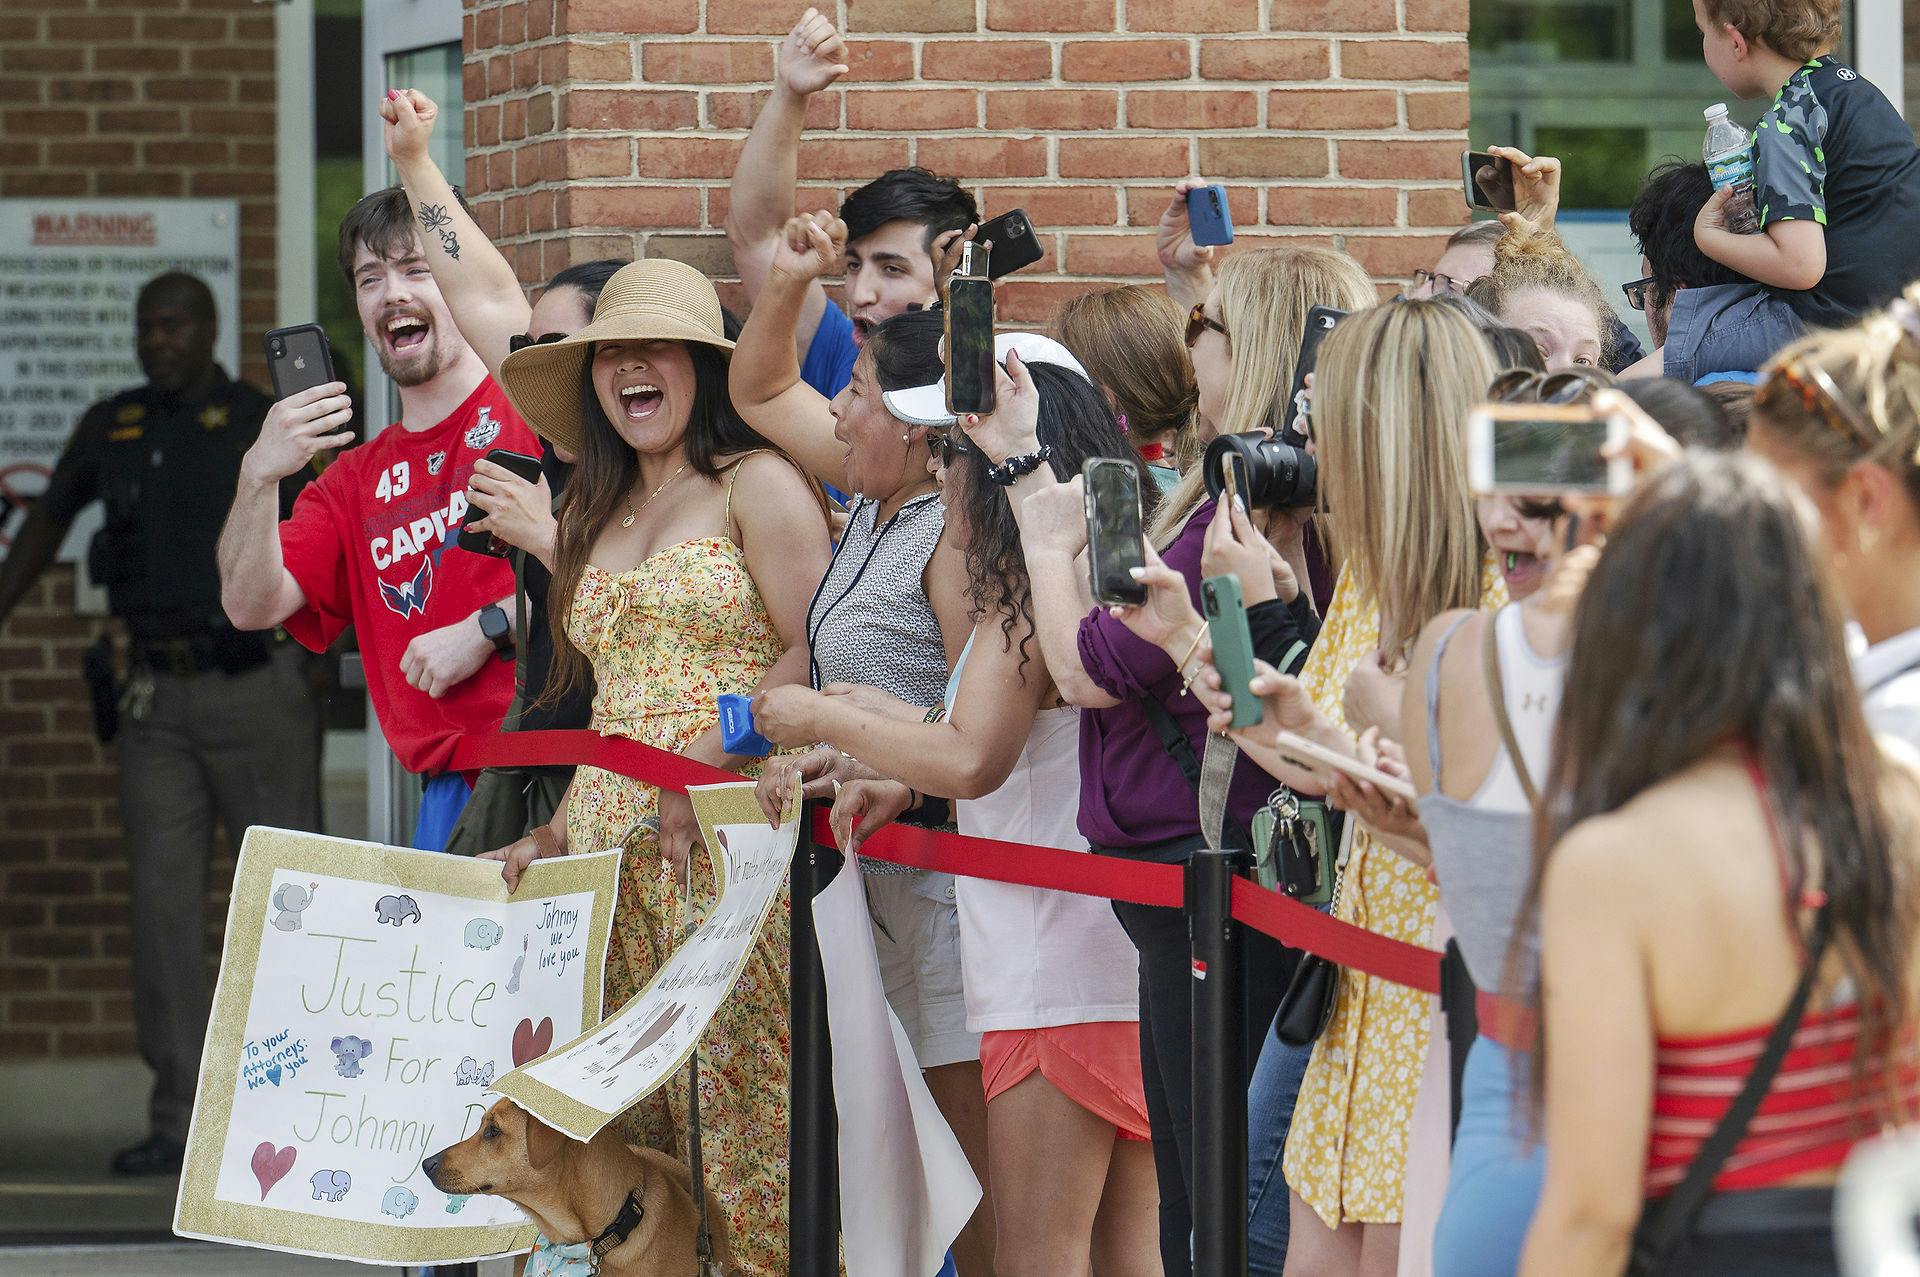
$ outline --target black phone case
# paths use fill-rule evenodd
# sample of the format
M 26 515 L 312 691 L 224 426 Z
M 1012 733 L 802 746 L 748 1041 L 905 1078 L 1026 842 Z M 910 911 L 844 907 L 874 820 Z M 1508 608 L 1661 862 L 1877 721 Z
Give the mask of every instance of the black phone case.
M 1015 209 L 980 225 L 975 237 L 976 242 L 986 242 L 991 244 L 988 262 L 988 279 L 996 279 L 1041 261 L 1045 252 L 1024 209 Z
M 1283 421 L 1282 441 L 1303 447 L 1306 442 L 1305 422 L 1307 406 L 1305 392 L 1306 377 L 1314 370 L 1319 346 L 1331 331 L 1349 313 L 1336 308 L 1316 305 L 1309 310 L 1297 358 Z
M 308 389 L 335 381 L 329 340 L 319 324 L 311 323 L 268 331 L 263 340 L 276 400 L 284 399 Z
M 471 503 L 463 517 L 457 543 L 460 548 L 494 557 L 509 557 L 513 548 L 487 532 L 473 532 L 469 530 L 469 524 L 487 516 L 488 512 Z M 495 449 L 485 454 L 484 459 L 509 470 L 530 483 L 538 483 L 542 475 L 541 459 L 506 449 Z

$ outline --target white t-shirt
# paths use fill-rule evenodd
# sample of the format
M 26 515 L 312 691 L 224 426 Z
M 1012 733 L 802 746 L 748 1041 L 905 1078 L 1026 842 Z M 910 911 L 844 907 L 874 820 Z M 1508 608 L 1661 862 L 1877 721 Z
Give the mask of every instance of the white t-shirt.
M 1854 673 L 1867 721 L 1875 733 L 1895 737 L 1920 750 L 1920 628 L 1894 636 L 1855 654 Z
M 956 880 L 968 1030 L 975 1033 L 1138 1019 L 1137 953 L 1105 899 L 965 877 Z M 1027 845 L 1086 851 L 1087 844 L 1076 828 L 1080 786 L 1077 710 L 1059 708 L 1039 712 L 1023 752 L 1006 782 L 986 798 L 959 802 L 957 819 L 961 833 Z

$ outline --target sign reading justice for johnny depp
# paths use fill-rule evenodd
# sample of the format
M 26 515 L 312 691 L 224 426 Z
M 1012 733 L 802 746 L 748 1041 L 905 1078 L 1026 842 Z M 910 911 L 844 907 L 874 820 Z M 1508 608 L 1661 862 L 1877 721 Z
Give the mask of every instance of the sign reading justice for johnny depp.
M 243 842 L 175 1220 L 176 1233 L 317 1255 L 398 1264 L 448 1263 L 509 1253 L 532 1244 L 532 1227 L 519 1210 L 497 1196 L 449 1197 L 428 1184 L 421 1159 L 470 1135 L 492 1100 L 495 1079 L 597 1023 L 619 852 L 538 860 L 509 899 L 497 863 L 255 827 Z

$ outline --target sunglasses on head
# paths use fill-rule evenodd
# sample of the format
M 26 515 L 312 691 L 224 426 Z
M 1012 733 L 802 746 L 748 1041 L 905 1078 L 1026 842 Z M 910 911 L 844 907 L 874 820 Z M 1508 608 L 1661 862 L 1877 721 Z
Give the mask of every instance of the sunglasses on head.
M 567 338 L 571 334 L 556 332 L 551 332 L 536 337 L 529 334 L 516 333 L 509 336 L 509 354 L 534 346 L 557 343 Z
M 1524 369 L 1509 369 L 1496 377 L 1489 387 L 1488 398 L 1493 401 L 1507 403 L 1536 403 L 1546 405 L 1565 405 L 1581 402 L 1601 387 L 1590 375 L 1577 370 L 1567 370 L 1551 373 L 1542 373 Z
M 1185 334 L 1185 344 L 1190 349 L 1194 347 L 1205 330 L 1211 329 L 1219 333 L 1224 337 L 1231 337 L 1225 324 L 1206 316 L 1203 303 L 1196 303 L 1189 312 Z
M 1882 432 L 1861 416 L 1844 398 L 1827 373 L 1813 364 L 1798 361 L 1776 367 L 1768 384 L 1782 383 L 1796 394 L 1805 410 L 1817 416 L 1831 429 L 1847 437 L 1863 449 L 1872 450 L 1881 442 Z

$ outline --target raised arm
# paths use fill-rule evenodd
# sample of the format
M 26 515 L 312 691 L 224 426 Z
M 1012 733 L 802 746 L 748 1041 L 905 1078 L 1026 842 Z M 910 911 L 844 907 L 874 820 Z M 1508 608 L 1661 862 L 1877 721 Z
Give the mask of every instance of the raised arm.
M 1824 277 L 1827 264 L 1825 228 L 1812 219 L 1774 220 L 1761 233 L 1737 234 L 1725 228 L 1724 209 L 1733 188 L 1718 189 L 1696 216 L 1695 241 L 1705 256 L 1761 284 L 1788 290 L 1806 290 L 1817 286 Z
M 777 239 L 793 211 L 793 196 L 797 181 L 797 155 L 809 98 L 832 84 L 848 72 L 846 43 L 827 17 L 809 7 L 781 45 L 774 85 L 739 156 L 732 182 L 725 229 L 751 308 L 758 309 Z M 810 283 L 804 292 L 792 332 L 796 350 L 803 353 L 811 343 L 827 301 L 818 283 Z
M 99 466 L 109 415 L 98 406 L 84 416 L 55 467 L 44 492 L 33 501 L 11 549 L 0 566 L 0 626 L 6 620 L 52 561 L 79 511 L 98 495 Z
M 512 335 L 526 333 L 532 309 L 511 266 L 477 226 L 430 155 L 429 143 L 438 115 L 437 105 L 416 89 L 391 90 L 379 105 L 385 144 L 421 228 L 420 245 L 436 283 L 462 335 L 497 381 Z
M 1183 310 L 1202 303 L 1210 292 L 1214 282 L 1215 247 L 1194 245 L 1186 199 L 1188 192 L 1208 185 L 1203 178 L 1193 177 L 1177 183 L 1170 204 L 1162 214 L 1156 230 L 1156 245 L 1168 294 Z
M 342 447 L 353 442 L 347 426 L 353 412 L 343 383 L 334 382 L 304 391 L 276 403 L 265 418 L 259 434 L 242 461 L 233 504 L 216 549 L 224 611 L 236 629 L 263 630 L 278 626 L 307 603 L 306 595 L 285 564 L 278 527 L 280 481 L 304 467 L 320 451 Z
M 818 295 L 817 279 L 839 268 L 845 245 L 846 225 L 825 212 L 791 219 L 782 225 L 763 272 L 764 286 L 741 333 L 730 363 L 729 392 L 743 419 L 790 456 L 813 477 L 842 490 L 848 490 L 843 446 L 834 437 L 835 424 L 827 400 L 801 379 L 795 328 L 801 322 L 810 294 Z M 861 390 L 861 374 L 856 372 L 853 394 Z

